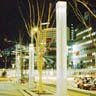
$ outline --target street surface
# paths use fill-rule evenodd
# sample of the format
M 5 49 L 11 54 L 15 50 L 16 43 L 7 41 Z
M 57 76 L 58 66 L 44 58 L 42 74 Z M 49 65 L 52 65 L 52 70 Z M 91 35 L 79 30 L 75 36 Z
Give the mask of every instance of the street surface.
M 19 84 L 13 81 L 12 82 L 12 78 L 1 78 L 0 76 L 0 96 L 56 96 L 56 85 L 52 83 L 53 84 L 45 83 L 43 84 L 44 92 L 44 94 L 38 94 L 38 90 L 37 87 L 32 89 L 29 89 L 28 84 L 28 82 L 27 82 L 23 84 Z M 68 96 L 90 96 L 88 95 L 92 96 L 96 96 L 96 92 L 94 93 L 95 92 L 91 92 L 87 90 L 81 90 L 77 88 L 73 88 L 69 87 L 72 89 L 68 89 Z M 37 86 L 37 83 L 36 84 Z
M 13 83 L 5 81 L 0 81 L 0 96 L 24 96 L 19 92 L 18 88 L 15 87 Z

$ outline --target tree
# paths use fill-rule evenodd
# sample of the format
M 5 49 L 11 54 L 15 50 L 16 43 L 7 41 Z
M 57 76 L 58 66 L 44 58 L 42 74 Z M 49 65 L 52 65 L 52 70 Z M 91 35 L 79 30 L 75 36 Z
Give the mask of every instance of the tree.
M 55 22 L 55 19 L 53 19 L 54 17 L 55 11 L 54 7 L 56 6 L 52 6 L 52 2 L 46 1 L 47 0 L 43 0 L 42 2 L 38 0 L 39 1 L 35 0 L 27 0 L 28 5 L 26 6 L 29 8 L 24 8 L 27 10 L 23 12 L 22 10 L 23 8 L 20 4 L 20 3 L 22 4 L 23 2 L 19 0 L 18 1 L 18 8 L 22 18 L 28 34 L 31 39 L 31 43 L 34 43 L 34 39 L 35 41 L 35 45 L 37 60 L 37 66 L 39 73 L 39 91 L 41 94 L 43 90 L 42 85 L 42 70 L 44 62 L 44 54 L 46 50 L 46 45 L 47 31 L 43 31 L 43 29 L 48 29 L 49 27 L 53 27 Z M 27 17 L 28 18 L 24 17 L 24 12 L 26 12 L 27 16 Z M 45 22 L 49 23 L 43 26 L 43 23 L 41 22 Z M 34 30 L 34 28 L 37 28 L 37 30 Z M 45 2 L 45 1 L 47 2 L 47 6 Z

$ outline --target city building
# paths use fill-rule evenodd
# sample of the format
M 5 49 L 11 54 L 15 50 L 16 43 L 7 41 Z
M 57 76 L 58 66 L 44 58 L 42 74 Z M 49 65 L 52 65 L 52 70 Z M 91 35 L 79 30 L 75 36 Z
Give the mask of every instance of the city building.
M 70 64 L 72 67 L 73 68 L 81 69 L 86 68 L 95 68 L 96 66 L 96 27 L 94 26 L 94 22 L 96 22 L 95 19 L 93 22 L 93 19 L 89 12 L 87 10 L 84 14 L 84 19 L 87 25 L 87 27 L 86 27 L 82 24 L 76 25 L 78 26 L 74 28 L 73 24 L 71 24 L 71 30 L 70 32 L 71 36 L 70 40 L 72 41 L 73 39 L 73 43 L 71 43 L 71 46 L 70 46 L 72 50 L 71 51 L 72 54 L 70 58 L 71 62 Z
M 74 68 L 79 68 L 77 69 L 84 68 L 95 68 L 96 66 L 96 31 L 92 31 L 92 27 L 90 27 L 86 29 L 85 30 L 82 26 L 82 28 L 78 28 L 75 30 L 76 34 L 76 38 L 75 42 L 73 46 L 73 57 L 72 55 L 73 59 L 73 64 Z

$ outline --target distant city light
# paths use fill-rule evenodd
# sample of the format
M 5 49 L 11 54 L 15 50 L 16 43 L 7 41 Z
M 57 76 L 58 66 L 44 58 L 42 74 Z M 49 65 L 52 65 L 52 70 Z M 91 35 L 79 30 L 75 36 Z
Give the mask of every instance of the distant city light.
M 77 32 L 77 36 L 85 33 L 86 32 L 93 30 L 92 29 L 92 27 L 91 27 L 87 29 L 78 33 Z
M 47 25 L 51 23 L 48 22 L 43 22 L 45 23 L 41 23 L 41 25 Z

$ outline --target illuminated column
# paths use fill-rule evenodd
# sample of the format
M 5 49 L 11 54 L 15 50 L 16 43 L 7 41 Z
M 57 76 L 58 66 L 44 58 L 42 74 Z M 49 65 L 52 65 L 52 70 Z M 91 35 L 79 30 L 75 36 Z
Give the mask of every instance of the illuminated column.
M 67 25 L 66 20 L 67 19 L 66 16 L 67 15 L 66 12 L 67 6 L 66 2 L 62 1 L 58 1 L 56 5 L 56 39 L 57 37 L 56 41 L 57 39 L 56 43 L 57 51 L 56 50 L 57 54 L 56 58 L 57 62 L 56 60 L 57 64 L 57 83 L 56 88 L 57 86 L 56 90 L 57 94 L 56 92 L 56 96 L 67 96 L 67 37 L 66 33 L 67 29 L 66 23 Z
M 18 53 L 18 49 L 19 45 L 16 45 L 16 63 L 15 61 L 16 65 L 16 72 L 17 82 L 19 83 L 21 78 L 21 74 L 20 65 L 20 54 Z
M 29 88 L 33 88 L 34 86 L 34 46 L 35 45 L 31 44 L 29 46 Z
M 95 67 L 96 65 L 96 51 L 95 53 Z

